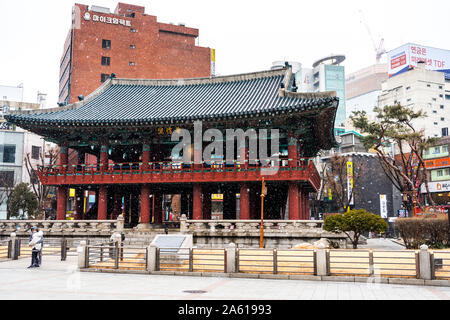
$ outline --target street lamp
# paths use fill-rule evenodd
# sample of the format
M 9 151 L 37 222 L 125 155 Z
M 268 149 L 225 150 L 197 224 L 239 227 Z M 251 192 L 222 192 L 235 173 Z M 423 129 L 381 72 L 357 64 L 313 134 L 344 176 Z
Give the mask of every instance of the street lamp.
M 261 216 L 260 235 L 260 247 L 261 249 L 264 248 L 264 239 L 263 241 L 264 233 L 264 215 L 263 217 L 264 209 L 264 199 L 267 194 L 267 189 L 265 183 L 264 178 L 262 178 L 262 182 L 261 201 Z

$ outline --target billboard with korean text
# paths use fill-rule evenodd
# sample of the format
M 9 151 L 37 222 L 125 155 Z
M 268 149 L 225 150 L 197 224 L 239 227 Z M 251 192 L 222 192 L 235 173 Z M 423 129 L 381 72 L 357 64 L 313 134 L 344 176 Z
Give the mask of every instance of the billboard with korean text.
M 447 79 L 450 79 L 450 50 L 444 50 L 410 43 L 388 52 L 388 65 L 389 77 L 392 77 L 407 71 L 411 68 L 417 66 L 418 61 L 423 61 L 427 70 L 430 70 L 444 72 Z

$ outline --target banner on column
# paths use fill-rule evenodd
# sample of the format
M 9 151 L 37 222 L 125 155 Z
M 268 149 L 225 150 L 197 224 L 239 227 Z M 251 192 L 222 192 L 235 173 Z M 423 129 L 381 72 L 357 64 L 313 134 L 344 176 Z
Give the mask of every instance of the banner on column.
M 386 219 L 388 218 L 387 202 L 387 198 L 386 195 L 384 195 L 380 194 L 380 212 L 381 218 Z
M 353 186 L 353 163 L 352 161 L 348 161 L 347 164 L 347 189 L 349 205 L 354 205 Z

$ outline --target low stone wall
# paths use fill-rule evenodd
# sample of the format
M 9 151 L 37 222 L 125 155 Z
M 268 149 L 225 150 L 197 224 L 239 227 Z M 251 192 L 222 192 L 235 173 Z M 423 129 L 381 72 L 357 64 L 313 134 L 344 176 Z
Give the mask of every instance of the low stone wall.
M 180 232 L 186 234 L 192 234 L 194 237 L 194 245 L 200 248 L 224 248 L 230 243 L 235 243 L 238 248 L 246 248 L 259 247 L 260 239 L 260 221 L 256 220 L 187 220 L 184 215 L 180 220 Z M 264 243 L 266 248 L 270 248 L 289 249 L 298 244 L 303 243 L 308 243 L 312 244 L 322 238 L 326 238 L 340 248 L 347 248 L 347 236 L 344 234 L 338 234 L 325 231 L 322 227 L 324 221 L 300 221 L 278 220 L 264 220 Z
M 55 237 L 82 238 L 109 237 L 116 231 L 123 230 L 123 220 L 96 220 L 90 221 L 86 220 L 74 221 L 38 220 L 0 220 L 0 239 L 6 239 L 14 232 L 18 238 L 29 237 L 32 226 L 38 226 L 42 232 L 43 231 L 45 237 Z

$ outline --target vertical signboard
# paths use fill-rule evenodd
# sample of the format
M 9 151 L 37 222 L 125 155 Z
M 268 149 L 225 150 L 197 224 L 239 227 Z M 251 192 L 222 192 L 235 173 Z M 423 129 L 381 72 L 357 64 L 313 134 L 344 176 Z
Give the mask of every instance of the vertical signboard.
M 380 194 L 380 212 L 381 218 L 386 219 L 388 218 L 387 201 L 387 196 L 383 194 Z
M 215 76 L 215 71 L 216 73 L 215 69 L 216 57 L 216 51 L 215 49 L 211 49 L 211 76 Z
M 349 205 L 354 205 L 353 185 L 353 163 L 352 161 L 348 161 L 347 164 L 347 189 Z

